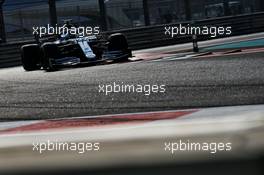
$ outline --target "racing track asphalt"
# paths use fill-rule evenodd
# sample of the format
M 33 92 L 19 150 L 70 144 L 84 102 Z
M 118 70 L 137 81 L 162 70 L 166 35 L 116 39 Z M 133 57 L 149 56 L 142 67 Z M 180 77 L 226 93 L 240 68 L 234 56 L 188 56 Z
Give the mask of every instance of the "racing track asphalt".
M 149 111 L 155 111 L 175 109 L 207 107 L 235 105 L 264 104 L 264 53 L 247 54 L 202 58 L 195 58 L 186 60 L 170 61 L 147 61 L 104 65 L 72 69 L 66 69 L 55 72 L 46 72 L 42 71 L 26 72 L 20 67 L 0 70 L 0 121 L 13 120 L 40 119 L 94 115 Z M 113 84 L 113 82 L 129 84 L 162 84 L 166 85 L 166 92 L 146 96 L 142 94 L 132 93 L 115 93 L 107 96 L 99 92 L 99 85 Z

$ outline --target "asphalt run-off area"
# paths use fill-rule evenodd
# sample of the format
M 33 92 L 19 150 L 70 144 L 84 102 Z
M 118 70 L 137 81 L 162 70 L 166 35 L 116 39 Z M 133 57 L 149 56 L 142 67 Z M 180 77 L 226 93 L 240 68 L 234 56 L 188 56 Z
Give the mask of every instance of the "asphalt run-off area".
M 25 72 L 22 67 L 8 68 L 0 70 L 0 121 L 6 121 L 19 120 L 52 119 L 67 117 L 75 117 L 97 115 L 129 113 L 184 109 L 192 109 L 209 107 L 264 104 L 264 50 L 259 46 L 263 45 L 262 38 L 253 39 L 241 42 L 238 37 L 237 42 L 225 42 L 228 44 L 221 44 L 221 39 L 214 42 L 210 41 L 201 44 L 202 46 L 208 44 L 211 46 L 203 47 L 205 51 L 200 54 L 195 54 L 181 51 L 177 52 L 177 48 L 169 47 L 156 48 L 138 51 L 134 53 L 134 61 L 123 63 L 101 65 L 72 69 L 64 69 L 53 72 L 37 71 L 29 72 Z M 121 84 L 138 85 L 164 85 L 166 91 L 162 93 L 153 93 L 149 95 L 142 93 L 109 93 L 111 94 L 100 93 L 99 86 L 104 85 L 113 84 L 113 82 Z M 237 51 L 238 47 L 242 49 Z
M 182 172 L 189 174 L 205 172 L 212 173 L 210 167 L 219 174 L 237 174 L 241 171 L 256 174 L 260 172 L 259 159 L 263 152 L 263 139 L 264 69 L 263 33 L 249 36 L 243 36 L 199 42 L 200 53 L 191 52 L 192 43 L 139 50 L 133 52 L 134 57 L 128 62 L 103 64 L 79 68 L 70 68 L 49 72 L 43 70 L 27 72 L 21 67 L 0 69 L 0 169 L 3 174 L 10 172 L 16 174 L 35 174 L 38 170 L 43 174 L 87 174 L 111 174 L 111 172 L 140 174 L 174 174 L 171 172 Z M 51 144 L 78 144 L 82 143 L 96 145 L 96 149 L 82 154 L 75 150 L 49 150 Z M 187 144 L 195 144 L 206 143 L 210 145 L 210 150 L 182 150 L 173 146 Z M 105 92 L 113 85 L 131 85 L 142 88 L 133 92 L 123 92 L 119 86 L 119 92 Z M 228 146 L 228 150 L 211 149 L 211 145 L 218 145 Z M 152 87 L 151 93 L 148 87 Z

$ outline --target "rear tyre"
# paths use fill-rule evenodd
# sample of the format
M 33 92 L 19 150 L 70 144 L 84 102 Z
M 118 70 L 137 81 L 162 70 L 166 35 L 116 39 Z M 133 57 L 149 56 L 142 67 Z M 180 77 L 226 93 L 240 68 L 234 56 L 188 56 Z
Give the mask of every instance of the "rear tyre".
M 58 56 L 58 49 L 56 44 L 50 43 L 47 43 L 43 44 L 41 48 L 42 52 L 42 62 L 41 60 L 44 69 L 48 71 L 52 71 L 55 70 L 55 69 L 52 63 L 52 60 L 55 60 Z
M 31 71 L 35 70 L 40 69 L 40 53 L 40 49 L 38 45 L 36 44 L 31 44 L 29 45 L 25 45 L 21 47 L 21 60 L 23 68 L 27 71 Z

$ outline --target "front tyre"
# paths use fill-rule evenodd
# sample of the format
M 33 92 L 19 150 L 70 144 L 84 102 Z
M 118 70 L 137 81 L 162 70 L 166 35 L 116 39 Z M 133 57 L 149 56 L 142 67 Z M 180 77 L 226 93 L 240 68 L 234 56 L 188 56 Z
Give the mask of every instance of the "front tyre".
M 36 44 L 32 44 L 28 45 L 25 45 L 21 47 L 21 60 L 23 68 L 27 71 L 31 71 L 40 69 L 40 57 L 41 57 L 40 53 L 40 49 L 38 45 Z
M 133 57 L 132 56 L 131 50 L 128 47 L 128 43 L 126 38 L 125 35 L 124 35 L 120 33 L 115 33 L 117 34 L 113 34 L 108 37 L 108 43 L 109 41 L 108 47 L 108 51 L 120 51 L 124 54 L 122 55 L 127 55 L 121 58 L 123 59 L 119 61 L 127 61 L 129 57 Z

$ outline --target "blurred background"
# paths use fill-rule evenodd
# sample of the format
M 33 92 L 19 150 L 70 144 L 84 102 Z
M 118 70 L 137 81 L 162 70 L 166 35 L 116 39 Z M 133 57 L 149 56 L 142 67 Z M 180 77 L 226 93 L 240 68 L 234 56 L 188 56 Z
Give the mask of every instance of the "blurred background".
M 19 0 L 21 1 L 13 0 L 3 0 L 3 15 L 6 38 L 23 38 L 32 34 L 32 26 L 45 26 L 49 23 L 56 23 L 61 24 L 64 19 L 73 19 L 74 24 L 85 26 L 102 26 L 100 28 L 108 31 L 122 29 L 135 28 L 145 26 L 151 26 L 163 24 L 174 23 L 213 18 L 220 18 L 224 16 L 230 16 L 254 13 L 264 11 L 264 4 L 263 0 L 178 0 Z

